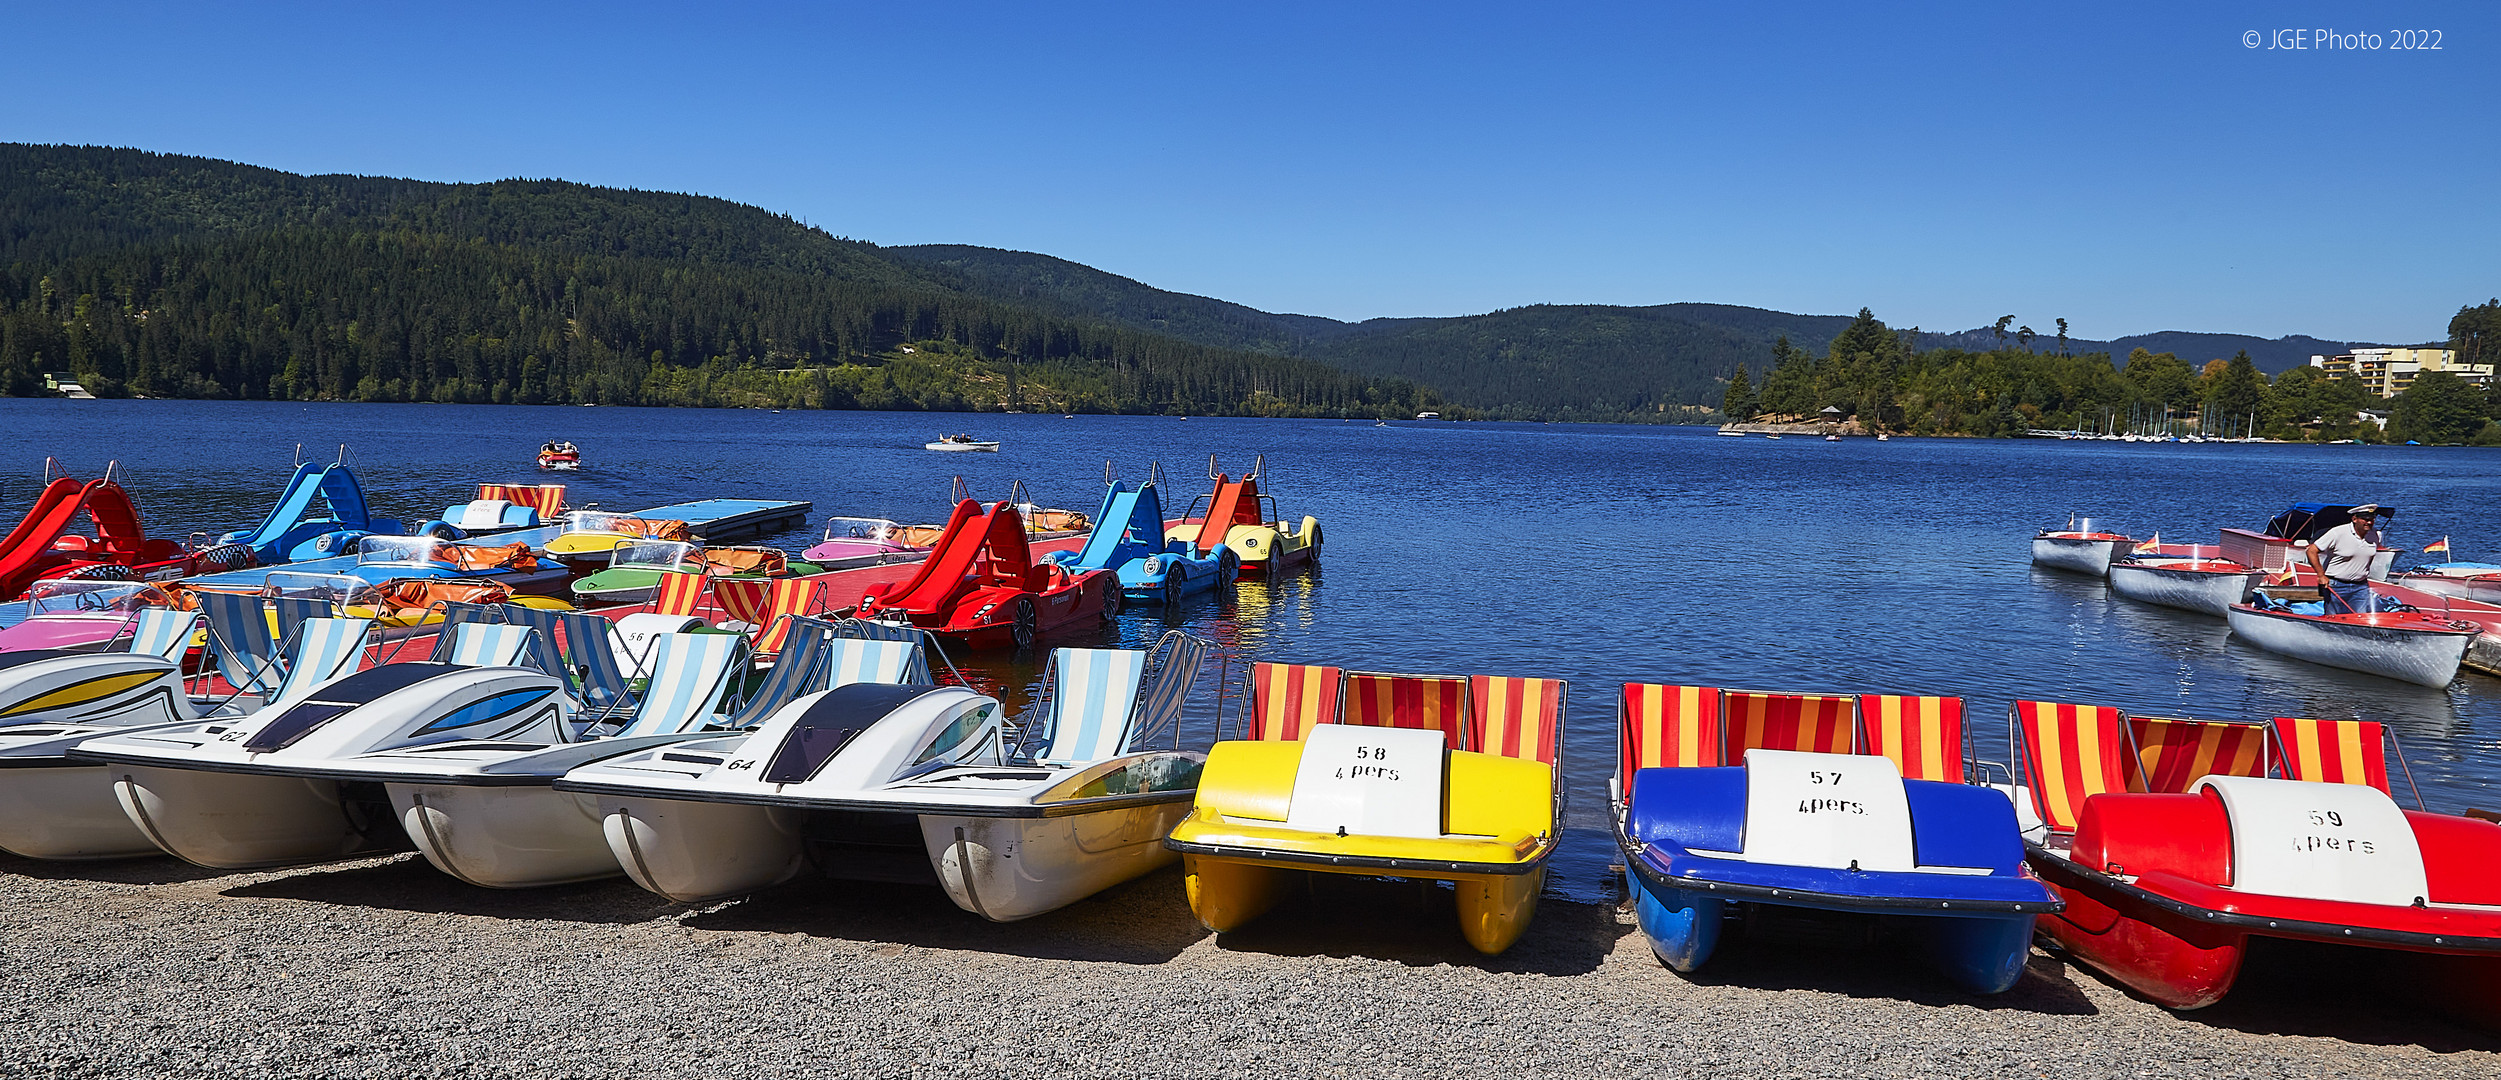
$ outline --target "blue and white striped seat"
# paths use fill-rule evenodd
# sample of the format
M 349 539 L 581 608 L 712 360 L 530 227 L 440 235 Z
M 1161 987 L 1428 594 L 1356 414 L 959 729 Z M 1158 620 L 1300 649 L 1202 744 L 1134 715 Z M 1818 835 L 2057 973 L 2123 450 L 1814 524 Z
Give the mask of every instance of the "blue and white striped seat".
M 375 633 L 376 623 L 369 619 L 316 617 L 305 620 L 286 648 L 288 663 L 286 674 L 265 709 L 284 709 L 308 697 L 317 687 L 358 669 L 363 655 Z
M 742 635 L 669 633 L 654 636 L 651 664 L 652 675 L 632 720 L 618 732 L 619 736 L 675 734 L 701 730 L 717 713 L 744 665 L 748 647 Z
M 934 682 L 925 653 L 916 642 L 838 638 L 826 642 L 823 663 L 827 677 L 820 690 L 858 683 L 885 684 L 929 684 Z
M 1200 671 L 1205 655 L 1213 648 L 1213 643 L 1177 630 L 1166 632 L 1153 652 L 1153 674 L 1142 696 L 1135 725 L 1138 743 L 1150 743 L 1167 725 L 1176 722 Z
M 251 693 L 266 697 L 275 693 L 287 667 L 281 660 L 277 642 L 271 633 L 263 596 L 202 590 L 195 594 L 210 630 L 212 655 L 219 673 L 238 693 Z
M 128 651 L 135 654 L 156 656 L 179 663 L 187 650 L 193 634 L 206 624 L 201 612 L 153 606 L 140 609 L 134 619 Z
M 438 646 L 437 651 L 443 661 L 451 664 L 472 667 L 495 667 L 520 665 L 530 655 L 536 635 L 534 628 L 519 625 L 467 622 L 453 627 L 449 634 L 448 650 Z
M 270 609 L 277 617 L 277 635 L 281 641 L 293 638 L 305 622 L 315 618 L 336 617 L 343 615 L 338 602 L 326 596 L 270 596 L 267 601 Z
M 501 606 L 503 622 L 528 626 L 536 631 L 532 648 L 541 669 L 564 676 L 586 712 L 615 714 L 632 706 L 634 699 L 627 679 L 615 653 L 611 634 L 614 624 L 596 614 L 506 604 Z
M 830 622 L 801 616 L 789 616 L 789 631 L 761 686 L 741 705 L 725 725 L 732 729 L 749 729 L 763 722 L 779 708 L 802 695 L 825 689 L 827 646 L 838 631 Z
M 428 659 L 434 662 L 457 662 L 452 659 L 454 644 L 458 637 L 457 627 L 471 624 L 493 624 L 499 622 L 497 605 L 446 600 L 436 602 L 429 610 L 441 609 L 441 618 L 433 626 L 435 637 Z
M 1033 755 L 1038 763 L 1072 765 L 1104 760 L 1126 752 L 1148 654 L 1139 650 L 1055 648 L 1046 678 L 1048 743 Z

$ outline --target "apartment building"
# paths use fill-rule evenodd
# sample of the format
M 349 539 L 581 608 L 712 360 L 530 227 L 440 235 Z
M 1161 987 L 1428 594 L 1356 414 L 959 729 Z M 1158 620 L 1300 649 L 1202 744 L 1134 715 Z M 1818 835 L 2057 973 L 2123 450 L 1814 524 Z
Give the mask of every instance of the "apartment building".
M 2329 377 L 2359 379 L 2380 398 L 2391 398 L 2407 390 L 2423 372 L 2447 371 L 2472 384 L 2489 387 L 2494 379 L 2495 366 L 2491 364 L 2460 364 L 2453 350 L 2434 348 L 2358 348 L 2349 353 L 2335 356 L 2313 355 L 2308 363 Z

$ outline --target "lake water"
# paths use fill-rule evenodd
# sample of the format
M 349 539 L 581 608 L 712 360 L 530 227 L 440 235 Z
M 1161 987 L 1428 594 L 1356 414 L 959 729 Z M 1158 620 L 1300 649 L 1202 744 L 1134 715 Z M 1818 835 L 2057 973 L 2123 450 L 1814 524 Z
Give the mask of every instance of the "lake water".
M 1548 676 L 1571 680 L 1564 758 L 1569 831 L 1549 889 L 1585 899 L 1608 892 L 1607 785 L 1615 764 L 1615 690 L 1628 679 L 1772 690 L 1962 695 L 1981 758 L 2005 759 L 2007 703 L 2025 697 L 2119 705 L 2133 711 L 2209 717 L 2364 716 L 2398 732 L 2426 801 L 2437 810 L 2501 806 L 2501 681 L 2469 672 L 2438 691 L 2286 660 L 2232 640 L 2222 620 L 2108 597 L 2100 581 L 2031 569 L 2027 543 L 2034 530 L 2081 512 L 2138 535 L 2211 542 L 2219 526 L 2255 528 L 2296 500 L 2373 501 L 2398 507 L 2390 542 L 2412 548 L 2452 535 L 2458 559 L 2501 556 L 2500 453 L 2460 448 L 2149 445 L 2031 441 L 1718 438 L 1704 428 L 1370 422 L 405 405 L 1 400 L 0 517 L 22 514 L 49 454 L 86 479 L 116 459 L 154 534 L 175 536 L 255 525 L 277 496 L 298 450 L 328 461 L 344 442 L 378 509 L 422 521 L 471 496 L 475 482 L 543 479 L 528 463 L 541 441 L 568 437 L 583 446 L 587 468 L 566 478 L 571 502 L 626 510 L 714 495 L 807 499 L 826 514 L 942 521 L 952 476 L 962 473 L 977 498 L 1000 498 L 1020 478 L 1042 504 L 1093 511 L 1107 458 L 1130 480 L 1160 459 L 1179 502 L 1204 492 L 1207 455 L 1236 474 L 1266 454 L 1266 487 L 1286 516 L 1318 515 L 1326 533 L 1325 566 L 1165 616 L 1150 610 L 1051 644 L 1143 646 L 1175 624 L 1223 644 L 1237 691 L 1244 659 L 1320 662 L 1373 670 Z M 965 664 L 1019 705 L 1039 675 L 1038 659 L 982 656 Z M 919 444 L 954 430 L 1004 441 L 999 454 L 929 454 Z M 1204 747 L 1220 712 L 1212 670 L 1190 714 L 1185 740 Z M 815 538 L 804 529 L 771 538 L 796 550 Z

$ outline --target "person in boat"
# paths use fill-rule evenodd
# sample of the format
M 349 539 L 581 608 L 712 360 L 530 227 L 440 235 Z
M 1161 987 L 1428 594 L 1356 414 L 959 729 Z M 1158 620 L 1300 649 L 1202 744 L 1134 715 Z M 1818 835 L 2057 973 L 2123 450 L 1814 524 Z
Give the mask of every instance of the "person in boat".
M 541 455 L 550 455 L 558 452 L 558 444 L 554 441 L 548 441 L 542 445 L 541 451 Z
M 2352 508 L 2350 526 L 2331 529 L 2312 542 L 2306 552 L 2312 569 L 2318 574 L 2326 596 L 2328 613 L 2366 613 L 2376 610 L 2375 596 L 2370 587 L 2369 574 L 2383 538 L 2376 526 L 2377 504 L 2365 504 Z

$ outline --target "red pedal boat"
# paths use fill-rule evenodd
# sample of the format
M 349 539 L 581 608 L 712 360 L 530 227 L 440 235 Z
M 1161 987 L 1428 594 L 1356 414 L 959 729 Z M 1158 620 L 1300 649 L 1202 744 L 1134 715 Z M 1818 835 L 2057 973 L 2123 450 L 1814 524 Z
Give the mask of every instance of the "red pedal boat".
M 2015 704 L 2011 723 L 2026 779 L 2016 800 L 2038 814 L 2027 830 L 2027 857 L 2034 869 L 2068 903 L 2063 913 L 2040 920 L 2041 931 L 2071 954 L 2166 1007 L 2189 1010 L 2213 1004 L 2230 992 L 2251 940 L 2262 936 L 2413 953 L 2429 1004 L 2488 1026 L 2501 1024 L 2501 824 L 2459 816 L 2400 809 L 2388 791 L 2382 729 L 2373 721 L 2280 718 L 2268 724 L 2131 716 L 2116 708 L 2027 701 Z
M 907 583 L 870 585 L 854 613 L 859 618 L 904 622 L 977 648 L 1027 648 L 1042 635 L 1064 627 L 1109 620 L 1119 609 L 1119 583 L 1112 570 L 1071 572 L 1058 564 L 1033 560 L 1022 519 L 1011 503 L 980 504 L 966 499 L 958 503 L 930 555 Z
M 53 478 L 41 490 L 23 520 L 0 540 L 0 599 L 17 599 L 38 579 L 69 578 L 163 582 L 199 574 L 246 568 L 257 565 L 251 547 L 237 543 L 195 548 L 175 541 L 147 537 L 136 506 L 108 469 L 106 478 L 84 482 L 66 477 Z M 92 538 L 68 531 L 83 512 L 97 533 Z

